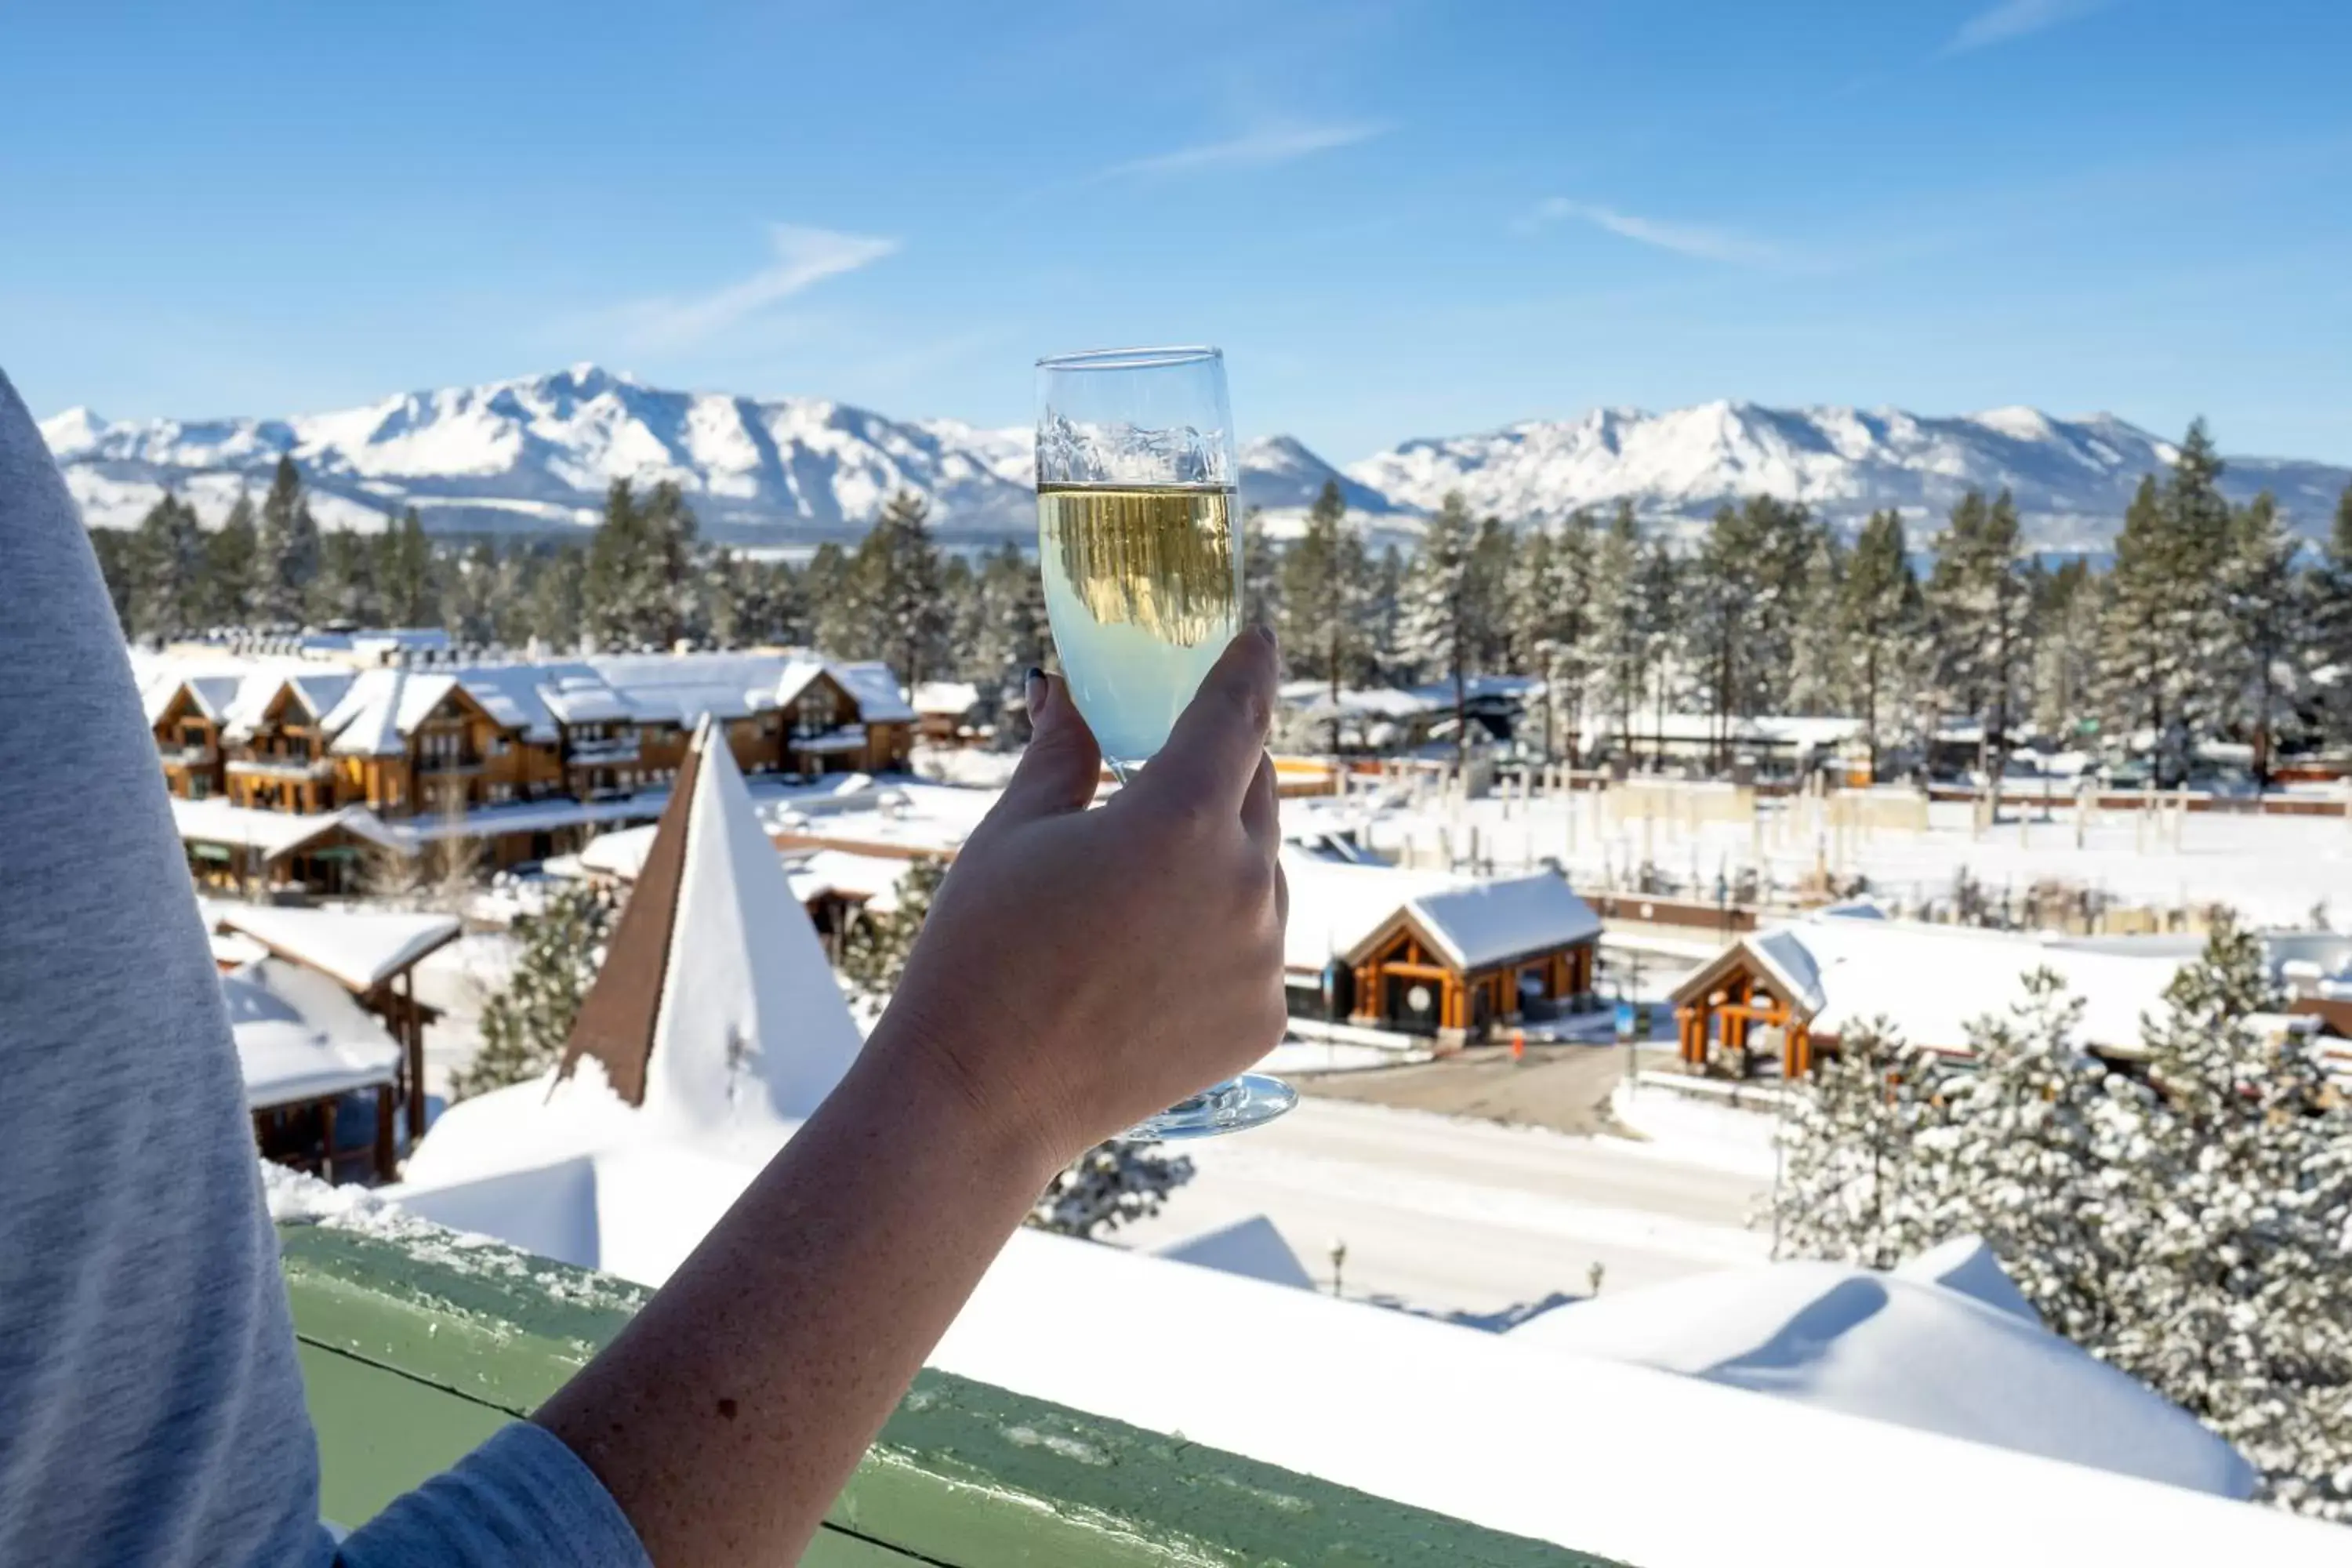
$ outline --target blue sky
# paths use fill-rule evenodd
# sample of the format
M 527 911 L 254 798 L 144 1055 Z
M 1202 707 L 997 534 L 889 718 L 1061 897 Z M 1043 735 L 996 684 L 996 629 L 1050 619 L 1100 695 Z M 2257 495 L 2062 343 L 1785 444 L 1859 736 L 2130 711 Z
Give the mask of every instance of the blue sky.
M 1663 408 L 1717 397 L 1899 405 L 1937 414 L 2026 402 L 2063 413 L 2105 408 L 2168 434 L 2201 410 L 2229 449 L 2352 461 L 2352 5 L 2173 0 L 1449 4 L 1118 3 L 735 5 L 11 5 L 0 68 L 0 361 L 40 413 L 85 403 L 111 416 L 303 412 L 593 359 L 663 384 L 835 396 L 894 413 L 1022 423 L 1037 353 L 1111 343 L 1211 340 L 1227 347 L 1244 432 L 1292 431 L 1339 462 L 1398 441 L 1618 404 Z

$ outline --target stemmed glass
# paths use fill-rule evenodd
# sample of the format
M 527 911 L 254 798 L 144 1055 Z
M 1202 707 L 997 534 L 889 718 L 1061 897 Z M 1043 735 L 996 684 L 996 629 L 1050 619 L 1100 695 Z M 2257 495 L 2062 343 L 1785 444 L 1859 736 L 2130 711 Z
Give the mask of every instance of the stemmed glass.
M 1040 565 L 1048 613 L 1065 679 L 1115 776 L 1124 784 L 1164 745 L 1177 719 L 1239 627 L 1242 567 L 1235 452 L 1222 353 L 1213 347 L 1097 351 L 1039 360 L 1037 462 Z M 1276 1079 L 1250 1073 L 1215 1085 L 1130 1131 L 1131 1139 L 1177 1139 L 1218 1134 L 1260 1124 L 1291 1109 L 1296 1092 Z

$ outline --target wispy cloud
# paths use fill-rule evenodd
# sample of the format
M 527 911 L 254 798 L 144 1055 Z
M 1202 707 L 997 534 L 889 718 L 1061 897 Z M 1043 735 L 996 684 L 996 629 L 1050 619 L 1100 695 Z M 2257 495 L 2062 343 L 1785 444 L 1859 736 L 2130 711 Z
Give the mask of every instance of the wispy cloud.
M 661 352 L 691 346 L 761 314 L 774 305 L 829 278 L 857 270 L 898 250 L 897 240 L 779 224 L 770 229 L 772 262 L 750 275 L 704 294 L 640 300 L 615 308 L 608 316 L 630 349 L 644 352 Z
M 1582 223 L 1626 239 L 1690 258 L 1731 264 L 1758 265 L 1780 260 L 1780 251 L 1763 241 L 1717 227 L 1651 218 L 1626 213 L 1605 205 L 1554 196 L 1540 203 L 1514 226 L 1527 233 L 1558 222 L 1570 221 Z
M 1941 53 L 1947 56 L 1958 55 L 2019 39 L 2083 16 L 2111 4 L 2111 0 L 2002 0 L 1969 18 L 1947 42 Z
M 1097 179 L 1178 174 L 1224 169 L 1276 164 L 1371 140 L 1391 128 L 1385 123 L 1370 121 L 1271 123 L 1229 139 L 1192 145 L 1114 165 L 1099 173 Z

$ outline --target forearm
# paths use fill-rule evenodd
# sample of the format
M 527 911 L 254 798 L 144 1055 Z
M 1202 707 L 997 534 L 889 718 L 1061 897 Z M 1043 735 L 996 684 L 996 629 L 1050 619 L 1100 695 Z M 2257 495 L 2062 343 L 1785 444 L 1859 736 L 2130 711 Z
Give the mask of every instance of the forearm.
M 990 1116 L 887 1017 L 856 1067 L 623 1335 L 534 1417 L 578 1453 L 607 1485 L 657 1563 L 789 1561 L 809 1537 L 928 1353 L 1051 1175 L 1054 1163 L 1003 1116 Z

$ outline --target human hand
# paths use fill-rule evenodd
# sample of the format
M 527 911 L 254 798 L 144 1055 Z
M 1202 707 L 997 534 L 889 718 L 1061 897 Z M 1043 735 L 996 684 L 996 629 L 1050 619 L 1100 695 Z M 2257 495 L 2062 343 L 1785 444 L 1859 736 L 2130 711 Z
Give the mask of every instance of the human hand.
M 1273 770 L 1265 752 L 1278 666 L 1270 631 L 1239 636 L 1212 669 L 1158 756 L 1099 810 L 1089 810 L 1101 767 L 1097 744 L 1058 678 L 1031 681 L 1032 742 L 1005 795 L 961 848 L 868 1051 L 894 1054 L 904 1067 L 940 1072 L 985 1120 L 1021 1139 L 1046 1169 L 1255 1062 L 1279 1041 L 1286 1020 L 1281 959 L 1287 896 L 1276 858 L 1280 838 Z

